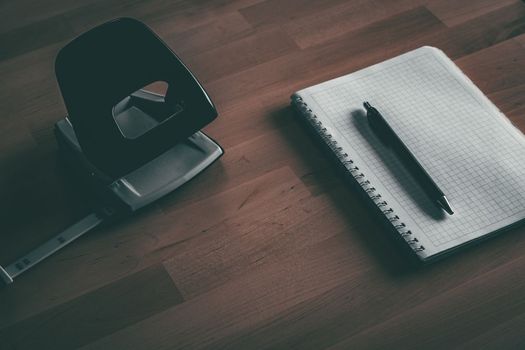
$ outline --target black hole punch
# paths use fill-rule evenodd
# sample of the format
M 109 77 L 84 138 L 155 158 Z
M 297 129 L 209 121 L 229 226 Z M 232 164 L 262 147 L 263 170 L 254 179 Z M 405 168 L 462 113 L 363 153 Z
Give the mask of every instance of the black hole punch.
M 123 176 L 151 161 L 198 131 L 216 118 L 218 114 L 214 105 L 202 86 L 175 53 L 146 25 L 132 18 L 119 18 L 98 26 L 79 36 L 61 49 L 55 62 L 55 70 L 60 89 L 68 112 L 68 119 L 72 126 L 80 147 L 88 160 L 99 170 L 113 179 Z M 146 95 L 142 88 L 152 89 L 159 93 Z
M 150 204 L 178 188 L 206 169 L 224 153 L 221 147 L 200 130 L 218 116 L 215 106 L 198 81 L 167 45 L 143 23 L 130 18 L 119 18 L 93 28 L 70 42 L 58 53 L 55 63 L 56 76 L 69 115 L 55 123 L 55 132 L 62 158 L 71 164 L 72 172 L 88 197 L 93 212 L 5 268 L 0 267 L 0 278 L 11 284 L 14 278 L 75 239 L 92 230 L 112 217 L 117 220 Z

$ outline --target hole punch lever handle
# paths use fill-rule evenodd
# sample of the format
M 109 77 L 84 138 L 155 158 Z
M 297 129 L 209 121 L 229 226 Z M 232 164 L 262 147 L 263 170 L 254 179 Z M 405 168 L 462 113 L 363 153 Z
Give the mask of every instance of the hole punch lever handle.
M 0 276 L 2 280 L 3 280 L 5 284 L 9 284 L 13 282 L 13 279 L 11 275 L 1 266 L 0 267 Z
M 14 278 L 27 270 L 81 236 L 95 228 L 104 221 L 105 217 L 96 213 L 92 213 L 60 233 L 56 236 L 47 241 L 30 252 L 9 265 L 5 269 L 0 266 L 0 278 L 7 284 L 12 283 Z

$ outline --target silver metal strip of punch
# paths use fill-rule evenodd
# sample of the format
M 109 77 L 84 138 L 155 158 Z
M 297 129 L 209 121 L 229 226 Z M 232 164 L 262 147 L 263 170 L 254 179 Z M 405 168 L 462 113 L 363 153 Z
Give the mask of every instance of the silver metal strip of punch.
M 0 265 L 0 278 L 7 284 L 12 283 L 14 278 L 27 270 L 81 236 L 95 228 L 104 221 L 107 217 L 96 213 L 92 213 L 63 231 L 59 234 L 47 241 L 30 252 L 4 268 Z

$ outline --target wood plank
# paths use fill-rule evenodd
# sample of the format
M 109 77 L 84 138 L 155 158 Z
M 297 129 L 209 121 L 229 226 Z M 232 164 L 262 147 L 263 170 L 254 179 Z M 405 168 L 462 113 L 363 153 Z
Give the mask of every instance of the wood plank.
M 349 347 L 377 349 L 381 349 L 387 346 L 398 347 L 402 344 L 412 343 L 414 348 L 422 348 L 437 349 L 441 348 L 444 342 L 459 344 L 472 337 L 482 334 L 491 327 L 505 319 L 522 315 L 524 302 L 519 295 L 523 295 L 525 286 L 519 272 L 525 265 L 525 259 L 522 257 L 511 261 L 477 279 L 472 280 L 462 288 L 455 288 L 415 308 L 410 309 L 385 322 L 371 328 L 337 345 L 334 349 L 345 349 Z M 461 326 L 453 321 L 458 318 L 463 319 Z M 510 345 L 501 339 L 503 344 Z M 417 328 L 417 332 L 411 331 Z
M 217 48 L 208 50 L 200 54 L 193 56 L 186 60 L 186 63 L 199 78 L 199 80 L 205 83 L 209 81 L 220 79 L 233 73 L 239 72 L 244 70 L 290 53 L 298 51 L 296 45 L 283 31 L 278 28 L 271 28 L 267 30 L 262 30 L 242 39 L 232 41 Z
M 176 33 L 186 31 L 214 21 L 218 18 L 244 7 L 254 5 L 262 0 L 255 0 L 216 1 L 212 2 L 200 1 L 174 1 L 152 0 L 146 2 L 133 0 L 110 0 L 108 1 L 99 1 L 68 12 L 64 14 L 78 35 L 79 34 L 95 26 L 118 16 L 125 17 L 133 17 L 143 21 L 163 37 Z
M 66 20 L 60 15 L 39 21 L 23 27 L 0 33 L 0 41 L 2 44 L 0 47 L 0 61 L 49 45 L 73 37 L 73 32 Z
M 192 28 L 187 29 L 183 27 L 179 29 L 172 28 L 166 31 L 172 34 L 164 35 L 163 39 L 180 57 L 187 58 L 199 53 L 226 45 L 233 41 L 244 37 L 253 33 L 253 28 L 238 11 L 234 11 L 209 22 Z
M 216 348 L 217 339 L 239 334 L 245 330 L 255 328 L 265 323 L 268 318 L 276 317 L 283 309 L 305 302 L 314 296 L 322 294 L 333 286 L 366 272 L 366 266 L 348 254 L 347 240 L 343 234 L 330 240 L 324 241 L 312 248 L 274 264 L 264 265 L 256 274 L 252 273 L 243 276 L 198 298 L 188 301 L 177 307 L 113 334 L 85 347 L 92 349 L 123 348 L 133 349 L 140 339 L 140 347 L 161 349 L 166 348 Z M 346 272 L 345 266 L 353 266 L 352 273 Z M 321 283 L 311 284 L 312 279 L 324 281 Z M 158 324 L 167 325 L 159 331 Z
M 478 17 L 472 19 L 463 23 L 439 32 L 434 35 L 428 37 L 425 44 L 430 44 L 442 49 L 453 59 L 457 59 L 468 54 L 470 54 L 512 38 L 525 32 L 525 4 L 521 2 L 506 6 Z
M 151 267 L 76 298 L 0 331 L 0 338 L 4 339 L 3 349 L 33 349 L 37 347 L 59 349 L 69 349 L 78 347 L 154 315 L 183 301 L 181 294 L 171 280 L 162 265 L 155 265 Z M 83 317 L 78 317 L 80 311 Z
M 462 2 L 459 2 L 451 0 L 428 0 L 426 5 L 430 10 L 448 26 L 454 26 L 483 15 L 508 5 L 519 3 L 519 0 L 500 0 L 496 1 L 492 0 L 478 0 Z
M 318 197 L 304 197 L 294 202 L 287 199 L 287 206 L 277 211 L 268 211 L 265 217 L 259 212 L 249 215 L 250 226 L 245 224 L 245 216 L 232 218 L 206 230 L 207 235 L 185 243 L 178 254 L 166 261 L 165 265 L 176 284 L 181 287 L 187 299 L 203 293 L 258 268 L 260 265 L 275 264 L 284 259 L 288 259 L 289 255 L 329 238 L 336 233 L 326 228 L 342 226 L 341 218 L 334 214 L 334 206 L 326 196 Z
M 233 348 L 249 348 L 255 346 L 274 349 L 288 348 L 286 347 L 305 349 L 327 348 L 368 329 L 384 321 L 395 319 L 399 314 L 416 308 L 450 291 L 461 290 L 472 280 L 483 280 L 485 275 L 513 260 L 522 258 L 520 251 L 525 245 L 524 239 L 517 244 L 522 248 L 508 250 L 508 243 L 513 242 L 525 231 L 522 229 L 508 237 L 503 236 L 489 245 L 482 246 L 463 253 L 462 257 L 454 257 L 430 268 L 415 269 L 405 266 L 397 269 L 375 268 L 376 260 L 371 260 L 366 262 L 370 268 L 366 274 L 357 279 L 350 280 L 303 304 L 292 307 L 279 316 L 259 327 L 247 330 L 241 334 L 232 336 L 217 343 L 217 347 L 227 345 Z M 394 255 L 383 259 L 386 265 L 399 261 Z M 353 348 L 352 343 L 343 343 L 342 348 Z M 365 238 L 371 231 L 361 232 Z M 427 317 L 428 313 L 421 313 L 419 317 Z M 406 346 L 417 344 L 407 341 Z
M 472 77 L 477 82 L 477 86 L 486 94 L 493 93 L 502 90 L 511 88 L 522 84 L 525 76 L 525 72 L 523 73 L 525 65 L 525 51 L 521 45 L 514 40 L 508 40 L 504 42 L 464 57 L 455 62 L 463 71 L 468 76 Z
M 517 349 L 525 347 L 525 341 L 522 330 L 525 329 L 525 315 L 523 314 L 512 318 L 508 321 L 502 323 L 488 331 L 481 333 L 470 341 L 461 345 L 466 349 L 495 348 L 510 348 Z
M 306 48 L 316 45 L 322 45 L 331 40 L 340 36 L 356 30 L 372 23 L 381 21 L 395 15 L 417 7 L 422 5 L 423 1 L 419 0 L 405 0 L 399 1 L 377 0 L 371 1 L 359 1 L 343 3 L 337 6 L 331 7 L 314 12 L 311 15 L 302 17 L 282 24 L 285 29 L 301 48 Z M 362 15 L 366 12 L 366 16 Z
M 50 0 L 43 2 L 28 0 L 19 0 L 17 1 L 2 1 L 0 4 L 0 13 L 4 14 L 0 23 L 0 33 L 8 32 L 17 29 L 29 26 L 37 22 L 58 16 L 84 5 L 89 2 L 95 2 L 101 0 L 84 0 L 81 2 L 66 2 L 62 0 Z
M 342 0 L 331 1 L 330 3 L 301 0 L 280 1 L 278 0 L 266 0 L 240 9 L 239 12 L 254 26 L 262 26 L 287 23 L 296 19 L 326 10 L 343 2 Z

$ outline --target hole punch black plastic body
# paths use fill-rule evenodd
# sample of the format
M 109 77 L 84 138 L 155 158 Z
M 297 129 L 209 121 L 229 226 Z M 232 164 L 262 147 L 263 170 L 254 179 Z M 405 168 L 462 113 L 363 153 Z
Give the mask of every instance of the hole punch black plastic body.
M 129 18 L 122 18 L 101 25 L 85 33 L 64 47 L 58 54 L 55 66 L 57 78 L 69 114 L 67 118 L 58 122 L 55 129 L 57 138 L 63 152 L 82 174 L 87 175 L 96 189 L 103 189 L 104 198 L 116 199 L 118 203 L 133 211 L 148 204 L 178 187 L 204 169 L 224 152 L 219 146 L 199 130 L 217 117 L 217 110 L 203 87 L 183 63 L 167 45 L 143 23 Z M 165 97 L 140 88 L 156 81 L 166 82 L 168 87 Z
M 100 224 L 115 213 L 130 213 L 149 204 L 179 187 L 200 173 L 223 154 L 222 148 L 200 130 L 218 116 L 217 110 L 201 84 L 169 47 L 143 23 L 131 18 L 120 18 L 98 26 L 74 39 L 59 52 L 55 64 L 57 80 L 69 115 L 55 124 L 55 133 L 61 152 L 82 180 L 79 184 L 89 186 L 89 191 L 96 194 L 99 209 L 23 257 L 4 268 L 0 267 L 0 277 L 7 283 L 11 283 L 15 277 L 51 254 Z M 141 88 L 158 81 L 165 82 L 168 86 L 165 96 Z

